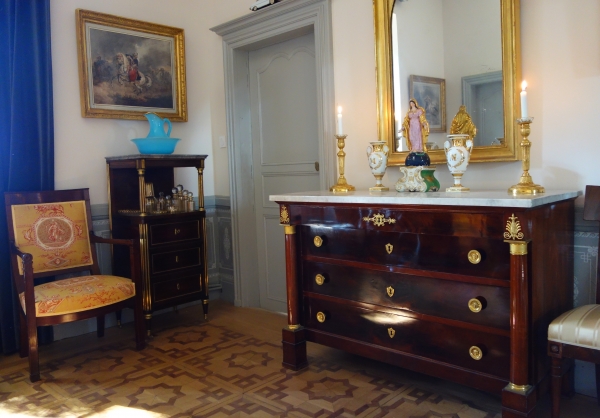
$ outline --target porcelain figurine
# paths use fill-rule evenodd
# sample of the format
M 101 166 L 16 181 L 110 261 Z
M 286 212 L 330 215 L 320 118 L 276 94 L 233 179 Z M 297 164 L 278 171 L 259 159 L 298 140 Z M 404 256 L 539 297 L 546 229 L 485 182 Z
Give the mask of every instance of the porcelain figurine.
M 376 179 L 376 185 L 368 189 L 371 191 L 389 191 L 388 187 L 383 186 L 382 179 L 387 168 L 387 163 L 389 152 L 389 147 L 387 146 L 385 141 L 373 141 L 366 149 L 370 167 L 373 174 Z

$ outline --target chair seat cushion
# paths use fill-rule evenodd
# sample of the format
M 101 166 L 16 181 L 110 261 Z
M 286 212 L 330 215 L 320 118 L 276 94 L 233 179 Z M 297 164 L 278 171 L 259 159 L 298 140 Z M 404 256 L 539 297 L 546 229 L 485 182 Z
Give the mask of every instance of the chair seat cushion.
M 548 334 L 548 340 L 587 348 L 600 349 L 600 305 L 596 304 L 585 305 L 564 313 L 558 317 L 549 325 Z
M 97 275 L 93 276 L 84 276 L 65 279 L 47 283 L 35 286 L 35 304 L 37 317 L 60 315 L 84 311 L 110 305 L 131 298 L 135 295 L 135 288 L 133 282 L 127 278 L 108 275 Z M 25 312 L 25 298 L 23 292 L 19 296 L 21 305 Z

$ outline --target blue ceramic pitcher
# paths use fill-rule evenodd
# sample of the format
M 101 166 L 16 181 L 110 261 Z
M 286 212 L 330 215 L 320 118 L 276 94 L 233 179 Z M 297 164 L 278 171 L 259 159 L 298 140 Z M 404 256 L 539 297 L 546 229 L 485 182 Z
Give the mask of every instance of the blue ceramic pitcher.
M 155 137 L 170 137 L 172 125 L 169 119 L 159 117 L 157 114 L 149 112 L 144 115 L 147 119 L 150 126 L 150 131 L 146 138 Z M 165 135 L 164 125 L 167 124 L 168 126 L 168 130 Z

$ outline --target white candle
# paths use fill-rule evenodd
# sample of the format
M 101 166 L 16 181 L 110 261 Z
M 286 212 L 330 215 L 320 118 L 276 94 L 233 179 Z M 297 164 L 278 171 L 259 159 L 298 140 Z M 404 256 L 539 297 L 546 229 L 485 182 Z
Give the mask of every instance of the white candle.
M 337 113 L 337 135 L 343 135 L 342 118 L 342 107 L 340 106 L 338 106 Z
M 520 92 L 521 110 L 521 118 L 523 119 L 528 118 L 527 98 L 527 94 L 526 90 L 527 86 L 527 82 L 523 81 L 521 85 L 522 89 L 521 94 Z

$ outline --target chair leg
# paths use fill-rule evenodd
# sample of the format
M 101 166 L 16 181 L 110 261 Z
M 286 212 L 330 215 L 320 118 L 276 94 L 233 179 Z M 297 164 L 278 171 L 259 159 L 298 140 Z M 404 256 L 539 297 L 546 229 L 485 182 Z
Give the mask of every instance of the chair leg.
M 121 317 L 122 319 L 122 310 L 118 310 L 114 313 L 116 314 L 116 318 L 117 326 L 120 328 L 122 328 Z
M 105 316 L 103 315 L 101 315 L 97 317 L 97 337 L 102 337 L 104 336 L 105 322 Z
M 35 317 L 31 318 L 27 318 L 27 323 L 28 353 L 30 372 L 30 380 L 32 383 L 40 380 L 39 359 L 38 342 L 37 325 L 36 327 Z
M 551 380 L 552 378 L 551 385 L 552 411 L 551 418 L 559 418 L 560 412 L 560 402 L 562 382 L 563 370 L 563 359 L 556 357 L 552 357 Z
M 597 401 L 600 406 L 600 364 L 595 364 L 595 371 L 596 383 Z
M 26 320 L 23 314 L 20 314 L 20 341 L 19 354 L 21 358 L 27 357 L 29 352 L 29 345 L 28 332 Z

